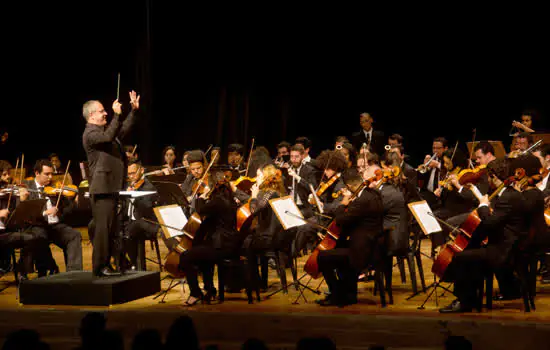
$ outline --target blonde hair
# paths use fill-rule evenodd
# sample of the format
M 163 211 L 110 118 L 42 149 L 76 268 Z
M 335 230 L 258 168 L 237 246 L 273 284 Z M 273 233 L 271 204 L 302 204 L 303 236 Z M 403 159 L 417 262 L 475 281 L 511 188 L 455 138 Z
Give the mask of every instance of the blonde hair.
M 277 169 L 274 165 L 270 164 L 264 166 L 261 170 L 263 174 L 264 180 L 260 186 L 259 190 L 272 190 L 277 192 L 281 195 L 285 195 L 286 193 L 283 183 L 281 170 Z

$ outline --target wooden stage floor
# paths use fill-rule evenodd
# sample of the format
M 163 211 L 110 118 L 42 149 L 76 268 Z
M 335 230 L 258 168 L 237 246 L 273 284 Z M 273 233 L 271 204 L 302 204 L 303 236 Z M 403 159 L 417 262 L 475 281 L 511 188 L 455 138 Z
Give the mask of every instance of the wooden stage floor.
M 70 348 L 78 345 L 78 327 L 80 319 L 87 311 L 98 311 L 107 313 L 109 327 L 120 329 L 128 340 L 141 328 L 158 328 L 164 334 L 173 320 L 181 314 L 188 314 L 193 317 L 203 345 L 211 343 L 219 344 L 222 349 L 238 348 L 243 341 L 252 336 L 265 340 L 273 348 L 291 348 L 303 336 L 323 335 L 330 336 L 342 348 L 365 348 L 373 344 L 383 344 L 391 348 L 440 349 L 447 334 L 463 335 L 472 340 L 476 348 L 480 346 L 493 349 L 507 348 L 526 349 L 541 348 L 540 344 L 550 344 L 550 285 L 537 284 L 536 312 L 524 313 L 521 300 L 506 302 L 494 302 L 494 310 L 464 314 L 440 315 L 438 308 L 446 305 L 454 299 L 450 292 L 438 297 L 439 306 L 433 296 L 427 303 L 424 310 L 417 310 L 428 294 L 422 293 L 410 300 L 405 300 L 412 294 L 410 281 L 402 285 L 399 272 L 395 266 L 393 280 L 394 304 L 384 308 L 379 307 L 379 297 L 372 294 L 373 282 L 360 282 L 359 287 L 359 304 L 343 308 L 321 307 L 313 302 L 320 297 L 308 290 L 304 294 L 308 302 L 301 298 L 298 304 L 293 304 L 299 293 L 291 287 L 287 296 L 280 293 L 252 305 L 247 304 L 245 293 L 240 294 L 226 293 L 226 300 L 224 304 L 199 305 L 189 308 L 182 307 L 181 302 L 187 297 L 178 286 L 167 293 L 164 304 L 152 296 L 124 304 L 107 307 L 49 306 L 22 305 L 18 303 L 16 287 L 12 286 L 0 293 L 0 337 L 4 337 L 10 331 L 21 328 L 35 328 L 56 348 Z M 82 228 L 84 269 L 90 271 L 92 250 L 86 231 Z M 430 259 L 422 257 L 427 284 L 433 282 Z M 63 253 L 59 248 L 51 246 L 60 269 L 64 269 Z M 275 290 L 280 286 L 276 271 L 270 269 L 270 283 Z M 0 279 L 0 286 L 13 280 L 13 273 Z M 148 270 L 158 270 L 158 266 L 148 261 Z M 154 254 L 147 243 L 147 256 L 153 258 Z M 167 250 L 161 242 L 161 256 L 165 256 Z M 429 252 L 429 241 L 423 241 L 425 251 Z M 299 260 L 300 275 L 305 258 Z M 169 281 L 163 280 L 162 288 L 168 287 Z M 320 284 L 318 280 L 309 284 L 314 287 Z M 321 284 L 320 291 L 326 291 L 326 284 Z M 288 272 L 288 282 L 293 280 Z

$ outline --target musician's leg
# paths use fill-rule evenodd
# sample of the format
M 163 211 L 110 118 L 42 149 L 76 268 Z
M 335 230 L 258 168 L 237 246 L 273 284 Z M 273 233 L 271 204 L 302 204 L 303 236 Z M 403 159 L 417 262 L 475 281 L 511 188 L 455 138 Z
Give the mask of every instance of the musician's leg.
M 342 281 L 336 273 L 340 273 L 350 267 L 349 260 L 349 249 L 337 248 L 332 250 L 320 251 L 318 259 L 319 269 L 325 279 L 331 294 L 331 300 L 335 303 L 339 303 L 346 299 L 346 286 L 345 284 L 346 280 Z
M 103 195 L 92 195 L 92 212 L 95 224 L 92 260 L 94 274 L 99 275 L 103 268 L 110 266 L 112 240 L 115 236 L 116 224 L 117 195 L 113 194 L 107 194 Z
M 67 225 L 62 223 L 59 223 L 51 226 L 49 231 L 51 240 L 66 252 L 67 261 L 66 262 L 66 267 L 67 271 L 71 271 L 82 270 L 82 255 L 81 236 L 80 232 Z

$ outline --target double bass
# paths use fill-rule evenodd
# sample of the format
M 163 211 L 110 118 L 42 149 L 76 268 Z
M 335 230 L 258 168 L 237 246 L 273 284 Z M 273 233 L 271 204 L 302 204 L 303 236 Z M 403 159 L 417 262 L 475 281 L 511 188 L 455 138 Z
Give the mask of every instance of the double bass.
M 335 219 L 333 219 L 326 228 L 319 225 L 308 222 L 308 223 L 318 227 L 326 231 L 326 233 L 319 244 L 313 251 L 304 265 L 304 271 L 314 279 L 317 279 L 321 277 L 321 272 L 319 271 L 318 258 L 320 252 L 322 251 L 334 249 L 340 237 L 341 231 L 340 227 L 337 224 Z M 380 169 L 376 171 L 375 176 L 364 181 L 352 195 L 351 200 L 355 199 L 364 188 L 369 186 L 373 182 L 383 179 L 385 173 Z

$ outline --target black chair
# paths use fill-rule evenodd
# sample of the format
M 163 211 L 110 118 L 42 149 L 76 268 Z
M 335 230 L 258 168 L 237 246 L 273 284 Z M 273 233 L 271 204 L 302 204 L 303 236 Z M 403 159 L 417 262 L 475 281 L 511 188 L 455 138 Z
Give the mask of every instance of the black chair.
M 259 284 L 254 280 L 254 276 L 250 273 L 250 269 L 247 257 L 240 256 L 229 259 L 224 259 L 218 262 L 218 281 L 219 299 L 220 303 L 224 302 L 225 296 L 226 279 L 230 271 L 240 271 L 244 277 L 244 283 L 249 304 L 253 304 L 253 291 L 255 292 L 257 301 L 261 302 Z
M 151 249 L 156 252 L 156 260 L 147 257 L 145 251 L 145 240 L 140 240 L 138 244 L 137 257 L 137 264 L 136 268 L 140 271 L 146 271 L 146 261 L 150 261 L 159 266 L 160 273 L 163 271 L 163 266 L 160 251 L 158 240 L 157 236 L 147 240 L 150 241 Z

